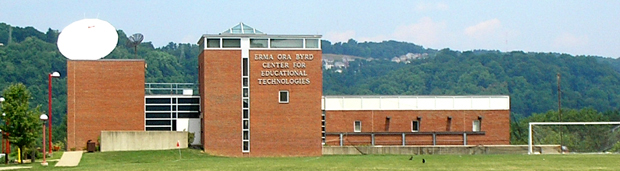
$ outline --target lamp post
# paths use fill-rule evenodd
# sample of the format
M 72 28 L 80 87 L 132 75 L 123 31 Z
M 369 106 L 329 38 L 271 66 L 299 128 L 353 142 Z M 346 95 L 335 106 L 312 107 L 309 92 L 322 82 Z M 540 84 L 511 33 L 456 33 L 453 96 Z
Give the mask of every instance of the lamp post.
M 46 153 L 45 155 L 46 149 L 46 144 L 45 137 L 46 139 L 45 132 L 45 122 L 47 121 L 48 117 L 46 114 L 42 114 L 41 113 L 40 118 L 43 123 L 42 127 L 43 139 L 42 143 L 43 149 L 43 160 L 41 164 L 41 165 L 46 166 L 49 164 L 46 161 Z
M 10 145 L 8 139 L 8 133 L 6 133 L 6 139 L 4 135 L 5 134 L 4 132 L 0 134 L 1 137 L 2 135 L 2 144 L 3 148 L 2 151 L 5 155 L 5 164 L 8 164 L 8 153 L 10 153 Z M 2 106 L 5 99 L 4 97 L 0 97 L 0 106 Z M 3 117 L 7 115 L 3 112 L 2 115 Z M 8 125 L 8 121 L 4 121 L 7 123 L 4 123 Z
M 48 105 L 49 121 L 49 125 L 48 123 L 49 129 L 49 152 L 51 155 L 52 151 L 52 78 L 58 78 L 60 77 L 60 73 L 58 72 L 54 72 L 48 75 Z M 45 145 L 45 140 L 44 143 Z

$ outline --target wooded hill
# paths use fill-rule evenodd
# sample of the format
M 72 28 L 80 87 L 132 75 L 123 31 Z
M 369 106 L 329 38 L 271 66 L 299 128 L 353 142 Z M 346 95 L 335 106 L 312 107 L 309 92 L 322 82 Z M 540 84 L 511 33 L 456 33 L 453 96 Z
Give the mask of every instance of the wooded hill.
M 323 87 L 325 95 L 494 95 L 511 95 L 511 112 L 515 118 L 557 109 L 557 73 L 561 73 L 562 101 L 563 108 L 579 109 L 589 107 L 598 111 L 615 111 L 620 103 L 620 74 L 620 61 L 616 59 L 588 56 L 573 56 L 566 54 L 548 53 L 505 52 L 482 50 L 461 52 L 448 49 L 439 50 L 429 49 L 410 43 L 393 41 L 375 42 L 357 42 L 353 40 L 342 43 L 333 43 L 323 40 L 322 45 L 323 53 L 350 55 L 374 59 L 349 61 L 349 67 L 342 69 L 341 73 L 332 69 L 323 71 Z M 0 50 L 0 90 L 13 83 L 23 82 L 32 93 L 31 105 L 47 105 L 47 74 L 53 71 L 59 71 L 63 77 L 53 80 L 53 124 L 58 126 L 54 127 L 54 141 L 63 141 L 66 134 L 64 128 L 66 113 L 66 59 L 59 53 L 55 43 L 58 35 L 58 30 L 49 29 L 44 33 L 30 27 L 21 28 L 0 23 Z M 197 83 L 197 57 L 200 52 L 198 45 L 171 43 L 162 47 L 154 47 L 149 41 L 139 45 L 136 57 L 132 48 L 127 47 L 127 35 L 119 29 L 119 42 L 116 49 L 104 59 L 138 58 L 145 59 L 147 64 L 146 83 Z M 425 53 L 429 56 L 412 60 L 408 64 L 392 62 L 389 60 L 408 53 Z

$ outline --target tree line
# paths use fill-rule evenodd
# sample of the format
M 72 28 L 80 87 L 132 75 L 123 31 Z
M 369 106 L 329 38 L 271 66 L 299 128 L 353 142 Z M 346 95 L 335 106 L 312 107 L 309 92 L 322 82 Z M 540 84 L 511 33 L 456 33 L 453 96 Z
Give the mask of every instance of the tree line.
M 488 50 L 458 51 L 447 49 L 438 50 L 430 49 L 411 43 L 394 41 L 372 42 L 358 42 L 352 39 L 346 42 L 332 43 L 326 40 L 321 41 L 323 52 L 328 53 L 359 56 L 374 60 L 359 59 L 349 62 L 349 67 L 337 72 L 330 70 L 323 70 L 323 95 L 509 95 L 511 99 L 511 114 L 514 125 L 535 115 L 557 110 L 557 74 L 561 74 L 562 106 L 568 109 L 589 109 L 602 112 L 602 116 L 615 111 L 620 103 L 620 87 L 614 86 L 620 83 L 620 63 L 618 59 L 605 58 L 594 56 L 575 56 L 557 53 L 505 52 Z M 66 136 L 66 73 L 66 59 L 58 51 L 55 43 L 59 34 L 58 30 L 49 29 L 44 34 L 31 27 L 20 28 L 0 23 L 0 49 L 0 90 L 14 83 L 23 83 L 33 96 L 29 105 L 33 108 L 38 105 L 47 106 L 47 74 L 57 70 L 62 74 L 61 78 L 53 80 L 53 109 L 54 141 L 64 141 Z M 146 70 L 146 83 L 198 83 L 197 56 L 201 51 L 196 44 L 170 43 L 162 47 L 154 47 L 151 42 L 143 42 L 137 47 L 137 56 L 131 47 L 127 46 L 127 36 L 122 30 L 118 30 L 119 40 L 116 49 L 104 59 L 129 59 L 136 58 L 145 59 L 148 66 Z M 412 60 L 408 64 L 391 62 L 389 59 L 409 53 L 427 53 L 429 57 Z M 515 133 L 518 129 L 513 129 L 514 143 L 522 143 Z

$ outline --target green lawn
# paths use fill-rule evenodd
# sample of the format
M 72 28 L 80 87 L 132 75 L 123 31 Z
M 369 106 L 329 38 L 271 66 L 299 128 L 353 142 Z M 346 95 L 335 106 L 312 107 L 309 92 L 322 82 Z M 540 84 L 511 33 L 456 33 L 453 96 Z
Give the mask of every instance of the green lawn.
M 31 165 L 33 169 L 42 170 L 163 170 L 620 170 L 620 155 L 616 154 L 584 155 L 586 154 L 554 155 L 432 155 L 413 156 L 413 160 L 409 160 L 410 155 L 377 155 L 302 157 L 280 158 L 233 158 L 209 156 L 197 150 L 183 149 L 180 161 L 178 150 L 156 151 L 121 152 L 85 153 L 79 166 L 72 168 L 59 168 L 51 167 L 57 162 L 50 162 L 50 167 L 44 168 L 37 163 Z M 426 163 L 422 164 L 422 159 L 426 159 Z

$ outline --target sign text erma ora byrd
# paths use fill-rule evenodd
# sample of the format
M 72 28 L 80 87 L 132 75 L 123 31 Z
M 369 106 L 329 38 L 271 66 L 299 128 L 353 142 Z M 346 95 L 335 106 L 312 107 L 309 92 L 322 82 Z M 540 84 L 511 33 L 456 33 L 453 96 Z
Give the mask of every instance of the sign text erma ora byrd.
M 260 73 L 260 78 L 257 79 L 259 85 L 310 85 L 310 80 L 306 71 L 306 61 L 311 61 L 315 58 L 313 54 L 296 54 L 292 55 L 288 54 L 254 54 L 254 61 L 262 61 L 262 69 Z

